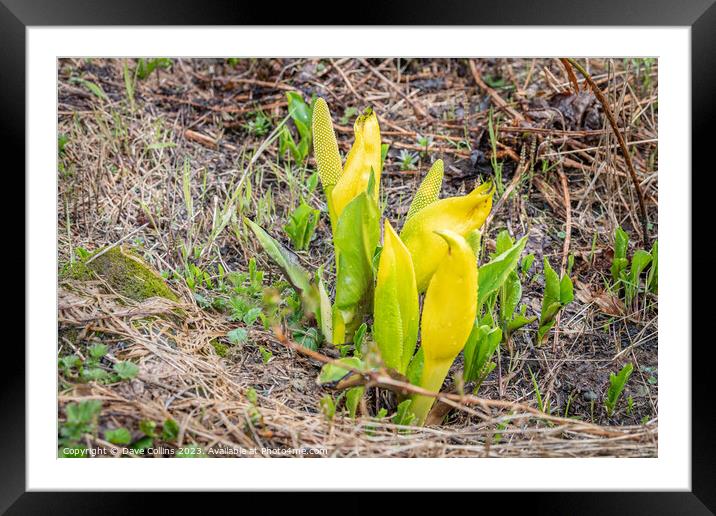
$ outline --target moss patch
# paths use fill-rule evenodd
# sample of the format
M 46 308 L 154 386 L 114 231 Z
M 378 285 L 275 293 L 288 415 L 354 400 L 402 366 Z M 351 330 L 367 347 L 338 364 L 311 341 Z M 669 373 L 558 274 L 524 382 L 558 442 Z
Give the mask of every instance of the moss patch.
M 88 280 L 93 278 L 95 274 L 106 281 L 116 291 L 126 297 L 138 301 L 142 301 L 151 297 L 162 297 L 178 302 L 177 297 L 169 288 L 163 278 L 146 264 L 138 257 L 116 246 L 89 262 L 91 257 L 66 266 L 60 275 L 79 280 Z M 101 250 L 92 255 L 97 255 Z
M 211 343 L 217 355 L 225 358 L 228 354 L 229 348 L 230 347 L 226 345 L 217 341 L 218 340 L 212 340 Z

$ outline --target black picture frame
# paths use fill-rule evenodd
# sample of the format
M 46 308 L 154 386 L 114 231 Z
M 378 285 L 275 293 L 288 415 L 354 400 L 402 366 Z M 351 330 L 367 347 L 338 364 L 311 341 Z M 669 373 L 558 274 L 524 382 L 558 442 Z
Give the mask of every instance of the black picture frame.
M 362 4 L 360 24 L 369 25 L 524 25 L 691 26 L 692 114 L 692 170 L 713 170 L 711 157 L 714 105 L 710 97 L 716 89 L 716 7 L 713 0 L 680 1 L 620 0 L 583 1 L 551 0 L 536 2 L 525 0 L 461 3 L 450 0 L 435 2 L 403 0 L 380 5 Z M 153 1 L 122 0 L 100 3 L 89 0 L 0 0 L 0 139 L 6 149 L 11 149 L 18 163 L 14 170 L 25 170 L 25 129 L 26 97 L 25 88 L 26 26 L 99 25 L 235 25 L 334 24 L 337 20 L 322 19 L 319 13 L 336 13 L 336 3 L 303 5 L 300 9 L 284 10 L 269 2 L 249 2 L 165 0 Z M 530 513 L 567 514 L 713 514 L 716 510 L 716 442 L 713 438 L 714 416 L 707 380 L 710 376 L 707 345 L 691 345 L 692 359 L 692 490 L 688 492 L 628 492 L 480 494 L 479 507 L 488 507 L 493 502 L 486 497 L 502 497 L 510 510 L 520 506 Z M 25 486 L 25 354 L 15 349 L 10 360 L 4 360 L 0 382 L 0 403 L 2 418 L 0 432 L 0 514 L 127 514 L 147 506 L 147 497 L 129 493 L 27 493 Z M 356 493 L 345 498 L 342 513 L 369 508 Z M 706 267 L 705 258 L 696 256 L 691 267 Z M 244 495 L 242 509 L 247 510 L 253 499 Z M 187 497 L 174 494 L 172 500 L 184 504 Z M 686 348 L 693 343 L 689 342 L 668 343 Z M 689 171 L 667 171 L 681 174 L 688 180 Z M 401 508 L 408 511 L 405 500 L 400 500 Z M 273 513 L 276 499 L 270 501 Z

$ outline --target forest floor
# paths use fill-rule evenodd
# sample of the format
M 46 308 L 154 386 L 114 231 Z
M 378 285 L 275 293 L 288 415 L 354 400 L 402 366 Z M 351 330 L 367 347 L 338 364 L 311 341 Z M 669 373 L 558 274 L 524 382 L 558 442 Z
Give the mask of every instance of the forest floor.
M 121 446 L 140 451 L 163 447 L 162 455 L 274 454 L 271 450 L 303 450 L 303 455 L 407 457 L 427 456 L 652 457 L 658 454 L 658 296 L 642 287 L 629 305 L 611 283 L 615 228 L 622 227 L 630 237 L 629 257 L 639 248 L 649 251 L 658 233 L 657 60 L 588 59 L 587 69 L 606 98 L 627 144 L 647 214 L 649 237 L 645 243 L 638 196 L 617 139 L 601 104 L 578 73 L 572 80 L 558 59 L 173 59 L 169 60 L 65 59 L 58 62 L 58 453 L 62 456 L 87 448 L 122 454 Z M 385 216 L 400 228 L 417 186 L 435 158 L 446 162 L 442 197 L 469 192 L 478 180 L 492 178 L 497 184 L 493 213 L 482 237 L 487 252 L 494 250 L 497 233 L 506 229 L 513 238 L 528 237 L 525 252 L 535 254 L 534 265 L 521 276 L 526 315 L 539 315 L 544 287 L 543 258 L 573 279 L 575 294 L 540 347 L 535 345 L 536 323 L 515 332 L 500 350 L 496 367 L 476 393 L 481 402 L 457 403 L 438 425 L 404 428 L 397 424 L 395 396 L 371 386 L 356 420 L 349 417 L 341 395 L 316 384 L 321 362 L 285 345 L 265 322 L 264 305 L 272 294 L 288 314 L 296 300 L 242 221 L 250 217 L 291 248 L 284 226 L 302 199 L 322 212 L 310 247 L 296 255 L 310 271 L 324 265 L 329 286 L 333 259 L 329 221 L 311 150 L 303 160 L 281 152 L 278 127 L 287 116 L 287 93 L 296 91 L 309 103 L 312 96 L 324 96 L 332 112 L 342 153 L 351 148 L 353 120 L 368 105 L 378 113 L 384 143 L 390 144 L 381 180 Z M 629 362 L 635 368 L 611 417 L 603 407 L 611 376 Z M 118 276 L 112 260 L 135 256 L 161 277 L 140 293 L 122 282 L 146 273 L 123 261 Z M 289 337 L 310 347 L 320 341 L 314 323 L 293 320 Z M 443 389 L 462 393 L 458 359 Z M 298 144 L 301 136 L 290 117 L 285 124 Z M 329 358 L 338 355 L 325 345 L 316 351 Z M 94 258 L 90 253 L 115 246 Z

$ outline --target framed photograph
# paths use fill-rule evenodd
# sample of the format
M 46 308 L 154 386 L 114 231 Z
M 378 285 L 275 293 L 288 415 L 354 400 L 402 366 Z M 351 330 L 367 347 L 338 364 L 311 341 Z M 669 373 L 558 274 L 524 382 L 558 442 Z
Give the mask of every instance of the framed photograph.
M 84 8 L 82 2 L 0 2 L 3 133 L 8 152 L 22 157 L 26 191 L 26 354 L 7 360 L 0 434 L 4 481 L 0 485 L 0 514 L 128 512 L 142 503 L 125 491 L 532 491 L 514 501 L 550 514 L 711 514 L 716 506 L 706 366 L 708 361 L 691 337 L 691 181 L 699 157 L 705 158 L 711 109 L 713 36 L 716 10 L 709 1 L 679 5 L 632 2 L 587 6 L 510 2 L 492 6 L 400 6 L 362 20 L 363 26 L 320 25 L 308 15 L 289 20 L 263 5 L 247 16 L 236 6 L 133 2 Z

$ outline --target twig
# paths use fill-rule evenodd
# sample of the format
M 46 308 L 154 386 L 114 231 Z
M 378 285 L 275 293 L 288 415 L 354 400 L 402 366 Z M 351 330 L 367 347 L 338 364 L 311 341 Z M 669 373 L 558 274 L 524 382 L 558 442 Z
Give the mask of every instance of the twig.
M 190 129 L 186 129 L 184 133 L 185 138 L 210 148 L 217 148 L 217 141 L 214 139 L 204 134 L 194 131 Z
M 620 145 L 622 152 L 625 161 L 638 199 L 640 211 L 643 234 L 643 242 L 648 248 L 650 241 L 648 231 L 648 217 L 645 205 L 644 198 L 627 146 L 606 98 L 587 71 L 571 57 L 564 60 L 577 69 L 584 78 L 601 104 Z
M 515 172 L 512 180 L 498 201 L 494 206 L 487 218 L 482 230 L 483 235 L 486 235 L 491 222 L 509 196 L 519 183 L 522 175 L 527 168 L 526 161 L 521 160 Z
M 405 395 L 414 394 L 432 397 L 456 408 L 477 415 L 481 415 L 465 405 L 476 405 L 485 410 L 489 408 L 505 409 L 513 411 L 519 410 L 540 419 L 569 426 L 573 430 L 599 436 L 616 437 L 621 437 L 625 439 L 639 439 L 641 434 L 627 435 L 618 431 L 605 428 L 591 423 L 550 415 L 530 406 L 517 402 L 487 399 L 468 394 L 448 394 L 430 391 L 398 379 L 393 378 L 378 370 L 365 371 L 353 367 L 292 342 L 279 326 L 274 326 L 273 331 L 279 343 L 286 347 L 324 364 L 333 364 L 361 376 L 365 379 L 365 385 L 385 388 Z M 525 415 L 513 414 L 512 418 L 526 417 Z
M 481 89 L 485 90 L 495 103 L 497 106 L 506 111 L 516 120 L 523 123 L 527 121 L 524 116 L 512 108 L 495 90 L 490 87 L 482 80 L 474 60 L 469 60 L 470 68 L 473 77 L 475 81 Z
M 357 60 L 372 72 L 371 73 L 383 81 L 394 91 L 412 106 L 417 115 L 422 118 L 432 118 L 422 107 L 402 91 L 395 83 L 385 76 L 372 66 L 364 59 L 361 58 Z
M 92 256 L 85 262 L 85 266 L 90 263 L 107 252 L 121 243 L 125 241 L 138 232 L 147 227 L 149 223 L 146 223 L 141 226 L 135 229 L 114 243 L 104 248 L 103 250 Z

